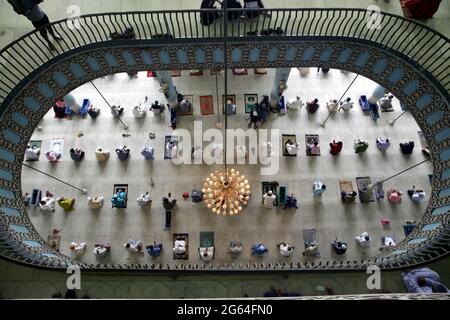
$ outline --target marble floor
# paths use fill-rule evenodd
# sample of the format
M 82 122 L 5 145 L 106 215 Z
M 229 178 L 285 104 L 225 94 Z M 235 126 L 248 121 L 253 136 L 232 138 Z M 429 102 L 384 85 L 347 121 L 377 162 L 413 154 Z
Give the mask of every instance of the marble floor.
M 356 75 L 332 69 L 326 76 L 312 68 L 302 77 L 297 69 L 291 70 L 285 94 L 287 99 L 300 95 L 306 100 L 319 99 L 321 106 L 316 114 L 308 114 L 304 108 L 293 114 L 284 115 L 272 114 L 264 128 L 278 129 L 281 134 L 295 134 L 301 146 L 298 157 L 278 157 L 280 170 L 273 176 L 260 176 L 260 165 L 236 165 L 248 178 L 252 187 L 252 196 L 249 204 L 238 217 L 215 216 L 202 204 L 183 199 L 181 194 L 200 188 L 204 179 L 215 166 L 203 165 L 177 165 L 163 158 L 165 136 L 173 134 L 167 113 L 161 118 L 157 118 L 149 111 L 144 119 L 135 119 L 131 111 L 134 105 L 154 100 L 165 101 L 155 78 L 147 77 L 147 72 L 140 72 L 137 78 L 130 79 L 126 74 L 117 74 L 94 80 L 95 84 L 111 104 L 119 104 L 125 108 L 122 119 L 130 128 L 126 131 L 112 116 L 110 110 L 91 84 L 87 83 L 72 92 L 78 101 L 88 97 L 102 111 L 96 120 L 74 116 L 70 119 L 55 119 L 52 109 L 41 122 L 42 129 L 34 132 L 32 140 L 42 140 L 42 152 L 48 152 L 51 138 L 64 138 L 64 149 L 62 161 L 51 165 L 42 154 L 39 162 L 29 163 L 35 167 L 90 191 L 86 195 L 25 167 L 22 173 L 23 192 L 30 192 L 34 188 L 51 191 L 57 196 L 76 197 L 75 210 L 66 214 L 59 206 L 54 214 L 44 213 L 34 206 L 27 209 L 31 220 L 45 240 L 54 228 L 62 229 L 61 253 L 70 255 L 69 245 L 71 241 L 87 241 L 88 249 L 79 261 L 90 263 L 186 263 L 201 263 L 197 252 L 200 231 L 214 231 L 216 252 L 213 263 L 298 262 L 313 259 L 317 261 L 364 259 L 378 254 L 382 236 L 393 235 L 398 242 L 404 238 L 403 225 L 407 220 L 419 220 L 427 205 L 427 200 L 417 205 L 406 196 L 401 204 L 393 205 L 385 199 L 367 204 L 362 203 L 342 204 L 337 180 L 350 179 L 356 189 L 355 176 L 370 176 L 373 182 L 386 178 L 425 159 L 421 151 L 417 124 L 408 112 L 392 126 L 387 123 L 402 112 L 398 99 L 394 101 L 394 112 L 381 113 L 381 117 L 376 123 L 370 116 L 363 113 L 357 102 L 359 95 L 370 95 L 377 84 L 360 75 L 346 95 L 355 100 L 355 107 L 347 113 L 340 112 L 331 117 L 323 129 L 319 124 L 329 115 L 324 102 L 334 98 L 338 99 Z M 215 78 L 206 71 L 203 77 L 190 76 L 188 71 L 182 71 L 181 77 L 173 77 L 174 83 L 180 93 L 194 95 L 194 116 L 179 116 L 178 127 L 193 132 L 194 121 L 200 121 L 204 131 L 215 126 L 218 115 L 200 116 L 199 95 L 212 95 L 217 109 Z M 246 128 L 246 115 L 244 111 L 244 94 L 269 94 L 275 71 L 269 68 L 267 75 L 254 75 L 252 70 L 245 76 L 229 75 L 229 94 L 236 94 L 238 113 L 228 118 L 228 128 Z M 275 180 L 287 188 L 287 193 L 295 195 L 299 202 L 298 210 L 266 209 L 261 206 L 261 182 Z M 423 188 L 428 195 L 431 188 L 428 176 L 432 171 L 432 164 L 426 163 L 385 183 L 384 188 L 395 187 L 404 192 L 413 185 Z M 122 246 L 129 238 L 142 240 L 146 245 L 156 240 L 164 244 L 162 255 L 154 260 L 148 255 L 130 254 Z M 303 244 L 302 232 L 303 228 L 318 228 L 321 258 L 307 258 L 302 256 Z M 171 247 L 174 233 L 189 233 L 189 260 L 173 260 Z M 112 195 L 113 184 L 129 184 L 128 205 L 127 209 L 112 209 L 109 200 Z M 164 210 L 160 199 L 169 192 L 178 200 L 171 230 L 164 230 Z M 319 134 L 322 148 L 320 157 L 307 157 L 305 153 L 305 134 Z M 91 252 L 96 241 L 112 243 L 111 255 L 97 260 Z M 226 254 L 230 240 L 242 241 L 244 250 L 239 258 L 233 260 Z M 349 242 L 346 255 L 336 256 L 329 243 L 337 237 Z M 263 242 L 270 250 L 265 258 L 251 257 L 250 246 L 256 242 Z M 105 196 L 105 205 L 98 211 L 89 210 L 86 198 L 95 195 Z M 280 241 L 287 241 L 296 247 L 292 256 L 287 258 L 281 256 L 275 244 Z M 327 185 L 327 190 L 318 201 L 312 197 L 312 184 L 318 178 Z M 354 153 L 352 141 L 357 138 L 367 139 L 370 144 L 368 151 L 360 155 Z M 386 154 L 382 154 L 375 145 L 376 137 L 391 137 L 393 144 Z M 373 244 L 367 248 L 359 247 L 353 237 L 366 231 L 373 237 Z M 94 151 L 99 146 L 112 152 L 109 161 L 102 166 L 97 162 Z M 343 151 L 336 157 L 330 156 L 328 144 L 333 138 L 344 141 Z M 86 158 L 77 164 L 69 158 L 69 150 L 72 146 L 86 150 Z M 406 139 L 415 141 L 416 147 L 412 155 L 406 156 L 401 153 L 398 144 Z M 135 199 L 147 190 L 154 201 L 149 208 L 141 209 Z M 113 150 L 124 145 L 131 148 L 130 160 L 119 161 Z M 138 153 L 141 148 L 149 145 L 155 147 L 155 161 L 147 161 Z M 223 74 L 218 77 L 219 97 L 223 94 Z M 383 217 L 392 220 L 389 226 L 383 227 L 380 222 Z M 149 139 L 149 132 L 156 132 L 155 140 Z M 150 183 L 150 177 L 156 182 L 153 188 Z M 79 131 L 83 132 L 84 136 L 76 137 Z M 125 131 L 131 135 L 124 137 Z

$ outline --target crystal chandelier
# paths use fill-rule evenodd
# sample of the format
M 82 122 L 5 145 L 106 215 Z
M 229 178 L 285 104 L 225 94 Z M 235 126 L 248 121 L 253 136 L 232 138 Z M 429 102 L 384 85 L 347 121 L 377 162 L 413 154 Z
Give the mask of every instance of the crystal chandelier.
M 250 195 L 250 186 L 248 181 L 245 176 L 240 174 L 240 172 L 233 169 L 230 170 L 226 169 L 224 170 L 217 170 L 208 177 L 206 179 L 203 185 L 204 201 L 208 208 L 210 208 L 215 214 L 230 215 L 237 215 L 242 210 L 242 206 L 246 206 L 248 203 Z

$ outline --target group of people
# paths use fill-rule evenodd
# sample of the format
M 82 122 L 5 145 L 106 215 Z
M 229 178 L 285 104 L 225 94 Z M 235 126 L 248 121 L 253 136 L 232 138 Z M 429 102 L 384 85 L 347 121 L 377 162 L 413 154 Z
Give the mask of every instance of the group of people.
M 218 9 L 216 3 L 222 8 L 226 5 L 228 9 L 241 9 L 243 8 L 242 4 L 240 0 L 202 0 L 200 8 L 203 9 Z M 247 11 L 243 12 L 237 11 L 230 11 L 227 15 L 227 19 L 231 21 L 237 19 L 241 17 L 245 18 L 252 19 L 256 18 L 262 12 L 258 11 Z M 222 16 L 221 12 L 215 11 L 217 12 L 200 12 L 200 20 L 201 24 L 205 26 L 209 26 Z M 264 7 L 262 0 L 244 0 L 244 8 L 249 9 L 263 9 Z

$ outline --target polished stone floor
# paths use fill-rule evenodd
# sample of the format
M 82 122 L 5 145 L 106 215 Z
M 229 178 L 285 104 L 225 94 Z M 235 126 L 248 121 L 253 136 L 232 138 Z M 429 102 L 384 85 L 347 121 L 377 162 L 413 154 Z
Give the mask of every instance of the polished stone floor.
M 88 190 L 87 195 L 24 167 L 22 175 L 23 192 L 30 192 L 34 188 L 51 191 L 57 196 L 76 197 L 75 211 L 66 213 L 59 206 L 54 214 L 45 213 L 34 207 L 29 207 L 28 213 L 35 227 L 45 239 L 54 228 L 62 229 L 61 252 L 70 256 L 69 244 L 73 241 L 88 243 L 88 250 L 79 260 L 88 263 L 201 263 L 197 252 L 200 232 L 211 231 L 215 233 L 215 263 L 293 262 L 308 261 L 302 256 L 303 244 L 302 229 L 317 228 L 322 261 L 366 259 L 378 253 L 382 236 L 393 235 L 398 242 L 404 238 L 402 225 L 409 220 L 420 220 L 428 201 L 416 205 L 406 196 L 401 204 L 393 205 L 385 199 L 376 202 L 345 204 L 341 203 L 338 180 L 351 180 L 356 189 L 355 177 L 370 176 L 373 183 L 386 178 L 425 159 L 421 151 L 417 124 L 408 112 L 392 127 L 387 122 L 402 113 L 398 100 L 394 100 L 394 112 L 382 113 L 378 121 L 363 113 L 356 100 L 361 94 L 370 95 L 376 84 L 370 80 L 360 76 L 346 94 L 357 103 L 348 113 L 339 112 L 331 117 L 323 129 L 320 124 L 328 114 L 324 101 L 340 97 L 355 75 L 332 69 L 326 76 L 312 68 L 307 75 L 301 76 L 297 69 L 292 69 L 285 95 L 289 100 L 299 94 L 306 100 L 319 99 L 321 106 L 316 114 L 308 114 L 305 108 L 287 115 L 272 114 L 264 128 L 278 129 L 280 134 L 295 134 L 301 146 L 298 157 L 278 157 L 279 169 L 274 176 L 260 176 L 260 165 L 235 165 L 247 176 L 252 187 L 252 198 L 247 208 L 237 217 L 216 216 L 202 204 L 183 199 L 182 194 L 199 188 L 210 171 L 221 166 L 197 165 L 193 164 L 177 165 L 163 158 L 165 136 L 173 133 L 167 111 L 163 118 L 155 117 L 150 111 L 144 119 L 135 119 L 130 110 L 134 105 L 154 100 L 165 101 L 155 78 L 148 78 L 146 72 L 139 73 L 138 78 L 131 79 L 125 74 L 118 74 L 95 80 L 95 84 L 111 104 L 119 104 L 125 108 L 122 119 L 130 128 L 126 131 L 112 116 L 108 107 L 90 83 L 71 92 L 78 101 L 88 97 L 102 111 L 95 121 L 90 118 L 55 119 L 52 109 L 41 122 L 42 129 L 34 132 L 32 140 L 42 140 L 42 152 L 48 152 L 51 138 L 64 138 L 64 149 L 62 161 L 52 164 L 42 155 L 40 161 L 30 163 L 35 167 Z M 182 71 L 181 77 L 174 77 L 174 84 L 181 93 L 194 95 L 194 116 L 179 116 L 178 127 L 193 132 L 194 121 L 200 121 L 204 131 L 215 126 L 218 115 L 200 116 L 199 95 L 216 95 L 215 78 L 206 71 L 203 77 L 190 76 L 188 71 Z M 270 69 L 267 75 L 254 75 L 252 69 L 246 77 L 229 74 L 229 93 L 237 96 L 238 114 L 228 117 L 228 128 L 246 128 L 246 115 L 244 111 L 244 94 L 269 94 L 275 71 Z M 298 210 L 266 209 L 261 206 L 261 181 L 277 181 L 299 200 Z M 432 171 L 431 164 L 424 164 L 385 183 L 384 188 L 394 187 L 404 192 L 413 185 L 423 188 L 428 195 L 431 187 L 428 176 Z M 129 238 L 142 240 L 146 245 L 156 241 L 164 243 L 163 254 L 154 260 L 149 255 L 129 254 L 122 246 Z M 189 233 L 189 260 L 173 260 L 171 247 L 174 233 Z M 112 209 L 109 202 L 114 184 L 129 184 L 128 205 L 127 209 Z M 160 199 L 170 191 L 178 201 L 171 230 L 164 230 L 164 210 Z M 306 157 L 305 134 L 319 134 L 322 148 L 320 157 Z M 92 253 L 93 245 L 98 242 L 112 244 L 111 256 L 96 260 Z M 230 240 L 242 241 L 244 251 L 238 259 L 232 259 L 226 254 Z M 265 258 L 253 258 L 250 253 L 251 244 L 262 241 L 270 251 Z M 349 242 L 346 255 L 336 256 L 329 243 L 336 238 Z M 105 196 L 105 205 L 98 211 L 92 211 L 87 205 L 86 196 Z M 286 241 L 297 247 L 292 256 L 287 258 L 281 256 L 276 246 L 279 241 Z M 366 230 L 373 237 L 373 244 L 367 248 L 360 248 L 353 238 Z M 386 154 L 380 153 L 375 144 L 376 137 L 391 137 L 393 144 Z M 102 166 L 96 161 L 94 150 L 99 146 L 112 152 L 109 161 Z M 370 144 L 368 151 L 360 155 L 354 153 L 353 140 L 358 138 L 367 139 Z M 333 139 L 342 140 L 345 148 L 337 158 L 330 155 L 328 144 Z M 320 199 L 314 199 L 311 186 L 317 178 L 327 185 L 327 189 Z M 77 164 L 69 158 L 69 150 L 72 146 L 86 150 L 86 158 Z M 416 147 L 412 155 L 406 156 L 401 153 L 398 144 L 406 139 L 415 141 Z M 119 161 L 113 150 L 124 145 L 131 147 L 131 158 L 126 161 Z M 155 146 L 155 161 L 145 161 L 138 151 L 144 146 Z M 153 201 L 150 207 L 142 209 L 136 203 L 137 196 L 148 191 Z M 223 79 L 223 74 L 218 76 L 219 96 L 222 97 Z M 383 218 L 390 218 L 391 225 L 383 227 L 379 221 Z M 149 139 L 149 132 L 156 132 L 155 140 Z M 150 177 L 156 182 L 153 188 L 150 183 Z M 80 130 L 84 136 L 76 136 Z M 131 136 L 122 137 L 125 132 Z

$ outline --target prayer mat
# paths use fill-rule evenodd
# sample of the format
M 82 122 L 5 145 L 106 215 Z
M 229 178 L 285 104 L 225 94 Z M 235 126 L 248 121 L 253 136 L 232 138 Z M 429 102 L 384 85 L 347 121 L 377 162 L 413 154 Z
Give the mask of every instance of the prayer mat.
M 268 192 L 270 190 L 272 190 L 273 194 L 277 197 L 275 200 L 275 206 L 278 206 L 278 190 L 279 183 L 275 181 L 270 181 L 272 182 L 264 181 L 266 182 L 261 182 L 262 186 L 262 196 Z M 263 202 L 263 197 L 262 199 L 262 204 Z
M 248 69 L 244 69 L 246 68 L 242 69 L 233 69 L 233 74 L 236 75 L 248 75 Z
M 403 228 L 405 236 L 406 237 L 411 233 L 416 226 L 416 224 L 405 224 L 407 225 L 403 225 Z
M 60 250 L 61 235 L 48 235 L 48 240 L 47 242 L 50 247 L 59 252 Z
M 191 70 L 189 71 L 190 75 L 191 76 L 203 76 L 203 70 Z
M 183 116 L 188 115 L 193 115 L 193 110 L 194 106 L 193 101 L 193 95 L 184 95 L 183 98 L 184 99 L 188 100 L 191 104 L 191 110 L 189 112 L 185 112 L 177 111 L 177 115 Z
M 263 68 L 255 68 L 254 70 L 254 74 L 257 75 L 263 75 L 267 74 L 267 69 Z
M 381 110 L 381 112 L 393 112 L 395 111 L 392 105 L 388 108 L 380 108 Z
M 183 254 L 176 254 L 176 253 L 172 251 L 173 253 L 173 259 L 182 259 L 186 260 L 189 259 L 189 234 L 187 233 L 174 233 L 173 236 L 173 244 L 172 248 L 176 247 L 175 246 L 175 241 L 178 240 L 183 240 L 186 242 L 185 251 Z
M 214 109 L 213 96 L 211 95 L 207 95 L 209 96 L 200 96 L 200 104 L 201 114 L 204 115 L 209 115 L 214 114 Z
M 38 206 L 41 200 L 42 196 L 41 190 L 37 189 L 33 189 L 31 201 L 31 205 L 33 205 Z
M 31 140 L 30 139 L 29 144 L 30 145 L 32 149 L 37 148 L 41 149 L 41 153 L 42 151 L 41 147 L 42 145 L 42 140 Z M 37 159 L 27 159 L 26 157 L 25 161 L 39 161 L 40 153 L 39 154 Z
M 356 177 L 356 182 L 358 187 L 359 195 L 359 196 L 361 203 L 374 202 L 375 202 L 374 190 L 370 191 L 364 191 L 364 190 L 371 182 L 370 177 Z
M 172 140 L 175 144 L 177 147 L 178 145 L 178 136 L 165 136 L 164 149 L 164 158 L 165 160 L 170 159 L 172 159 L 172 157 L 170 153 L 170 149 L 167 148 L 168 142 Z
M 298 155 L 293 155 L 289 154 L 286 148 L 287 141 L 290 140 L 295 144 L 297 142 L 296 139 L 296 135 L 284 134 L 282 136 L 283 155 L 284 156 L 292 157 L 296 157 Z
M 125 191 L 126 195 L 124 201 L 124 206 L 122 207 L 117 207 L 120 208 L 125 208 L 127 207 L 128 193 L 128 184 L 114 184 L 113 193 L 114 196 L 119 190 L 121 190 Z M 111 203 L 112 207 L 113 209 L 114 207 Z
M 61 161 L 63 154 L 64 139 L 62 138 L 52 138 L 50 144 L 50 151 L 53 151 L 61 153 L 61 157 L 56 161 Z
M 315 242 L 317 245 L 319 242 L 317 230 L 318 229 L 312 228 L 307 228 L 309 229 L 304 229 L 302 230 L 302 234 L 304 242 L 304 245 L 305 249 L 309 247 L 312 242 Z M 318 248 L 314 256 L 316 257 L 320 257 L 320 252 Z
M 171 70 L 171 76 L 174 77 L 180 77 L 181 75 L 181 70 Z
M 422 149 L 428 148 L 428 145 L 422 131 L 418 131 L 419 140 L 421 144 Z
M 307 134 L 305 135 L 305 139 L 306 155 L 309 156 L 320 156 L 320 142 L 319 135 L 315 134 Z M 309 147 L 308 148 L 308 144 L 314 144 L 314 142 L 317 142 L 319 147 L 319 151 L 318 154 L 311 154 L 311 151 Z
M 171 229 L 172 225 L 172 211 L 168 210 L 164 212 L 166 213 L 165 214 L 164 229 L 166 230 Z
M 147 71 L 147 77 L 156 77 L 156 76 L 155 72 L 151 71 Z
M 341 180 L 343 181 L 339 181 L 339 186 L 341 194 L 344 190 L 347 194 L 350 194 L 354 191 L 352 182 L 349 180 Z
M 214 232 L 200 232 L 200 242 L 199 247 L 214 247 Z

